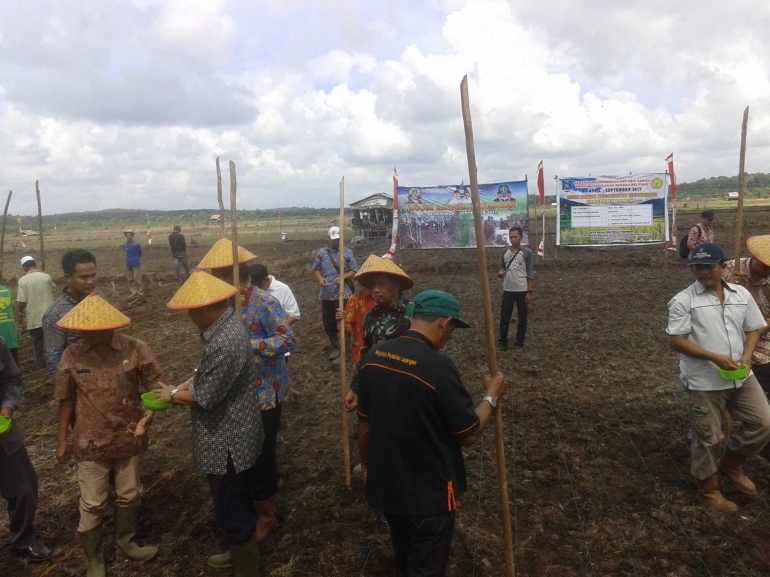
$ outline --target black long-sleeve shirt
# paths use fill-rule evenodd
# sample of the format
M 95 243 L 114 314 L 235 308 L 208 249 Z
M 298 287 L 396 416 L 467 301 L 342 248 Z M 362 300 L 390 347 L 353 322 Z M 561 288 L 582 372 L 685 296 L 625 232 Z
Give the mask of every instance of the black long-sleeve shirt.
M 179 232 L 172 232 L 168 238 L 171 251 L 173 255 L 180 254 L 184 255 L 186 252 L 186 241 L 184 235 Z

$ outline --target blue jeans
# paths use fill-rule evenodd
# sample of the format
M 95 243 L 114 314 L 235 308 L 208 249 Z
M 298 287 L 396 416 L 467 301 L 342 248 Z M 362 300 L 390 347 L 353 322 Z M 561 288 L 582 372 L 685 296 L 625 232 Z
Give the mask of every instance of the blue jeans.
M 181 272 L 181 267 L 183 266 L 185 270 L 185 279 L 189 278 L 190 275 L 188 262 L 185 254 L 180 255 L 176 255 L 173 257 L 174 261 L 174 266 L 176 275 L 177 283 L 182 285 Z

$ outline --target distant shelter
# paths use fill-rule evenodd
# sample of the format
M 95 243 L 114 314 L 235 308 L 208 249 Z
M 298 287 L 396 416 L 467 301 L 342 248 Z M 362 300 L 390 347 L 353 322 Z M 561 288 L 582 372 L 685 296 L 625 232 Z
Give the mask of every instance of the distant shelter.
M 390 236 L 392 230 L 393 216 L 393 196 L 385 193 L 375 193 L 349 205 L 353 212 L 352 227 L 355 231 L 357 236 L 362 236 L 366 238 L 377 238 Z

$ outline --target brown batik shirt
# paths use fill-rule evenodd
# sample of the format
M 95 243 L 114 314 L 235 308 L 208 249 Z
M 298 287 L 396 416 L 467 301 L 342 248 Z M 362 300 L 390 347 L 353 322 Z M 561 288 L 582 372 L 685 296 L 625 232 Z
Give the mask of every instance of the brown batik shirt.
M 97 461 L 129 458 L 143 452 L 148 442 L 148 435 L 137 438 L 127 431 L 128 424 L 139 422 L 144 413 L 141 397 L 141 393 L 161 388 L 159 383 L 166 383 L 165 374 L 145 343 L 134 338 L 115 332 L 110 346 L 103 357 L 90 346 L 81 341 L 64 350 L 58 369 L 54 393 L 55 400 L 75 399 L 75 423 L 71 451 L 77 461 Z

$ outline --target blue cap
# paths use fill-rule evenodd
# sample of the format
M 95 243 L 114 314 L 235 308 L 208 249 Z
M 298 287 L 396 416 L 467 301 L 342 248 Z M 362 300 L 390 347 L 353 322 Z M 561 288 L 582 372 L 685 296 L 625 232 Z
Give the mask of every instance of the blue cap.
M 721 248 L 715 244 L 708 243 L 699 246 L 694 250 L 689 262 L 689 266 L 696 265 L 708 265 L 721 264 L 725 260 L 723 252 Z

